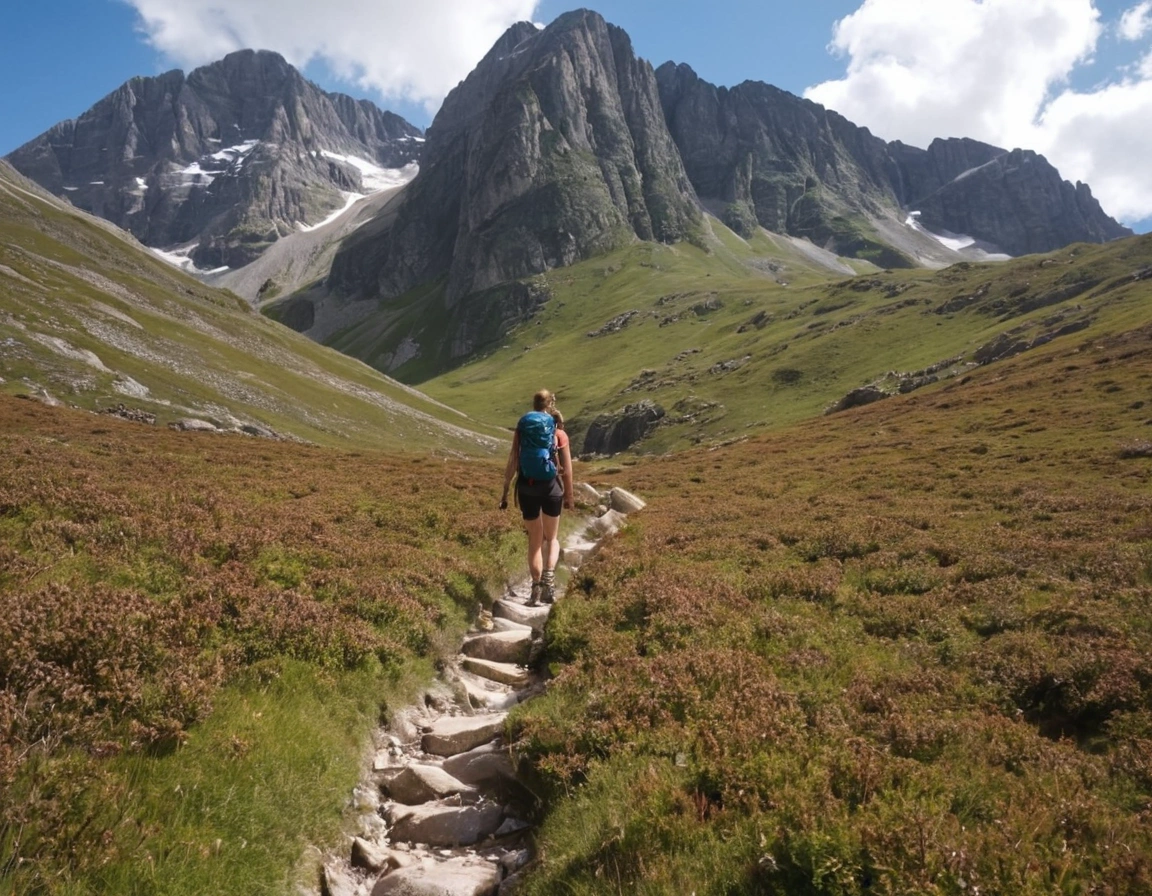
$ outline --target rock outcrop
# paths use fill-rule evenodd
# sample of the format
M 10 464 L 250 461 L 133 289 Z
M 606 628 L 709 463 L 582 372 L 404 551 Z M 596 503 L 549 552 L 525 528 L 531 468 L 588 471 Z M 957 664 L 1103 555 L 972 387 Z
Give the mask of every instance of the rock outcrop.
M 624 450 L 646 437 L 665 415 L 665 409 L 650 400 L 646 400 L 625 406 L 615 413 L 601 415 L 595 418 L 584 437 L 583 453 L 610 455 Z
M 417 161 L 423 141 L 420 129 L 368 102 L 320 90 L 275 52 L 243 50 L 188 74 L 175 70 L 158 76 L 133 78 L 76 119 L 62 122 L 7 156 L 14 167 L 52 193 L 131 232 L 145 245 L 162 248 L 181 246 L 198 268 L 238 267 L 257 257 L 264 248 L 302 223 L 313 224 L 344 204 L 344 193 L 372 191 L 385 170 L 399 170 Z
M 421 174 L 409 188 L 393 224 L 365 228 L 336 257 L 329 285 L 344 293 L 392 298 L 420 285 L 445 277 L 448 305 L 499 284 L 555 268 L 613 249 L 633 239 L 673 241 L 685 238 L 701 219 L 694 194 L 664 119 L 651 65 L 635 56 L 628 36 L 593 12 L 582 10 L 562 15 L 543 31 L 523 22 L 509 29 L 465 81 L 450 93 L 428 131 Z
M 931 231 L 965 234 L 1013 255 L 1049 251 L 1076 241 L 1101 242 L 1132 234 L 1104 213 L 1086 185 L 1067 183 L 1041 155 L 1020 150 L 1006 150 L 968 139 L 937 139 L 925 150 L 897 142 L 887 143 L 833 111 L 763 83 L 748 81 L 728 90 L 701 80 L 688 65 L 666 63 L 656 71 L 664 112 L 690 178 L 700 198 L 732 228 L 747 235 L 757 224 L 773 231 L 807 238 L 842 255 L 867 257 L 886 267 L 911 263 L 861 228 L 861 222 L 886 217 L 901 221 L 907 211 L 921 211 L 921 223 Z

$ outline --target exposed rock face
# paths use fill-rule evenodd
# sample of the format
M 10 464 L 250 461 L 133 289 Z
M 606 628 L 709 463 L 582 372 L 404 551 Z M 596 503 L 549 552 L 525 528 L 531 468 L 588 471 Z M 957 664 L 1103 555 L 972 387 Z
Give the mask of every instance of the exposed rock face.
M 593 12 L 583 10 L 563 15 L 541 32 L 526 22 L 509 28 L 470 76 L 448 96 L 429 131 L 420 176 L 409 188 L 394 224 L 387 228 L 366 228 L 336 257 L 329 283 L 344 293 L 390 298 L 444 276 L 449 303 L 499 284 L 572 263 L 636 239 L 672 241 L 684 238 L 701 218 L 692 188 L 664 121 L 654 74 L 648 63 L 635 57 L 628 36 Z
M 666 118 L 697 194 L 733 228 L 746 234 L 757 224 L 774 231 L 805 237 L 842 255 L 859 255 L 889 266 L 902 260 L 862 232 L 852 219 L 900 215 L 900 208 L 922 211 L 921 222 L 930 229 L 967 234 L 1013 255 L 1049 251 L 1075 241 L 1100 242 L 1131 234 L 1102 211 L 1086 185 L 1066 183 L 1041 155 L 1017 150 L 1011 152 L 969 139 L 935 140 L 926 151 L 897 142 L 889 144 L 832 111 L 761 82 L 745 82 L 733 88 L 719 88 L 700 79 L 689 66 L 664 63 L 656 73 Z
M 198 267 L 240 266 L 255 258 L 270 242 L 294 229 L 297 222 L 315 223 L 343 203 L 342 191 L 366 192 L 360 166 L 336 157 L 353 157 L 384 169 L 398 169 L 418 159 L 422 136 L 418 128 L 368 102 L 321 91 L 276 53 L 245 50 L 186 75 L 178 69 L 156 77 L 133 78 L 75 120 L 64 121 L 7 156 L 14 167 L 53 193 L 132 232 L 144 244 L 160 248 L 198 242 L 190 257 Z
M 600 415 L 591 424 L 584 438 L 583 451 L 587 453 L 611 455 L 624 450 L 644 438 L 658 423 L 665 415 L 664 409 L 650 400 L 645 400 L 635 404 L 627 405 L 615 414 Z

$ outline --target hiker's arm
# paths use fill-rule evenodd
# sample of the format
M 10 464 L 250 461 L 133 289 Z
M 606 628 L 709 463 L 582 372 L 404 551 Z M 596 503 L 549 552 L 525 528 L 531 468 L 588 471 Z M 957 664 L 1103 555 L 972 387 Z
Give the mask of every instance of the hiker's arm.
M 506 509 L 510 486 L 518 465 L 519 433 L 517 432 L 514 436 L 505 469 L 503 489 L 501 503 L 501 509 Z
M 570 510 L 575 510 L 574 489 L 574 476 L 570 447 L 567 441 L 559 451 L 563 477 L 564 495 L 564 506 Z

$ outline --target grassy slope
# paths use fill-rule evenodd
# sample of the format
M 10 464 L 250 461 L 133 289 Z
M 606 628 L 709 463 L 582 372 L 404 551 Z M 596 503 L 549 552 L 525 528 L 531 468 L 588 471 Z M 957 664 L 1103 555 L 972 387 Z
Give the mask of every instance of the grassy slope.
M 283 894 L 307 843 L 338 846 L 342 809 L 357 778 L 368 733 L 387 706 L 409 702 L 443 650 L 452 647 L 477 601 L 503 582 L 509 557 L 522 551 L 513 519 L 492 510 L 500 473 L 494 463 L 350 452 L 209 434 L 175 432 L 0 396 L 0 844 L 0 891 L 27 894 Z
M 287 435 L 323 444 L 478 452 L 490 450 L 492 443 L 472 431 L 485 428 L 354 361 L 322 347 L 258 315 L 230 293 L 213 290 L 181 274 L 105 226 L 79 214 L 0 172 L 0 390 L 11 392 L 44 391 L 77 406 L 95 410 L 121 403 L 156 413 L 160 424 L 184 416 L 204 417 L 228 425 L 254 423 Z
M 1107 333 L 1086 331 L 959 380 L 717 449 L 636 460 L 607 478 L 643 493 L 650 506 L 581 573 L 549 622 L 549 657 L 557 674 L 546 696 L 515 711 L 520 745 L 532 759 L 547 806 L 538 866 L 527 893 L 750 894 L 1147 893 L 1152 880 L 1152 615 L 1152 326 L 1126 327 L 1118 314 Z M 1148 284 L 1134 283 L 1114 298 L 1119 308 L 1148 306 Z
M 539 317 L 510 335 L 499 350 L 421 384 L 428 393 L 487 421 L 511 420 L 527 394 L 543 385 L 555 389 L 577 435 L 599 414 L 648 397 L 668 411 L 665 423 L 643 445 L 641 451 L 657 452 L 732 438 L 761 428 L 775 428 L 815 416 L 855 387 L 879 380 L 893 390 L 892 371 L 915 372 L 943 360 L 963 356 L 964 361 L 948 369 L 960 373 L 977 348 L 1015 327 L 1037 335 L 1055 318 L 1095 321 L 1095 332 L 1143 318 L 1147 303 L 1120 290 L 1098 295 L 1091 291 L 1026 311 L 1027 304 L 1082 278 L 1111 280 L 1152 264 L 1152 238 L 1142 237 L 1107 246 L 1080 246 L 1004 264 L 962 264 L 940 271 L 875 272 L 857 280 L 853 289 L 844 278 L 814 265 L 794 248 L 763 234 L 748 245 L 716 223 L 720 243 L 710 255 L 693 246 L 638 245 L 607 257 L 545 275 L 554 295 Z M 586 335 L 628 310 L 640 312 L 620 332 L 594 337 Z M 949 300 L 981 292 L 980 299 L 957 311 L 942 313 Z M 747 266 L 752 259 L 777 265 L 776 272 L 756 273 Z M 737 369 L 723 370 L 715 366 L 733 360 Z M 722 307 L 708 311 L 708 299 L 717 299 Z M 761 315 L 760 324 L 740 328 Z

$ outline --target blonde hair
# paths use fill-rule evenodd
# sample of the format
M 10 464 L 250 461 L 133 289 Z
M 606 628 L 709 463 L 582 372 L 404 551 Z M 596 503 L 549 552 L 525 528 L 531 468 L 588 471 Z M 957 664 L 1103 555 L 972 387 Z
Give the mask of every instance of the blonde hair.
M 563 429 L 564 423 L 564 418 L 561 412 L 553 405 L 548 411 L 548 412 L 554 421 L 557 429 Z
M 555 406 L 555 394 L 545 388 L 535 393 L 533 397 L 533 409 L 536 411 L 546 411 Z

